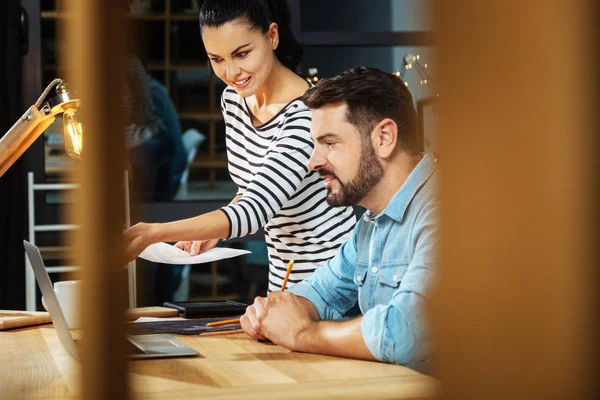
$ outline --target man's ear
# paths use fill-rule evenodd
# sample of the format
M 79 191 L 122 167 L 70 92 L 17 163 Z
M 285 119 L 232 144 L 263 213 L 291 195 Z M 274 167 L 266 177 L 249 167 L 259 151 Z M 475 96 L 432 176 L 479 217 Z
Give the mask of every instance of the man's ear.
M 277 23 L 273 22 L 269 25 L 269 29 L 267 33 L 272 44 L 272 49 L 275 50 L 277 49 L 279 42 L 279 38 L 278 27 Z
M 396 147 L 398 138 L 398 128 L 395 122 L 389 118 L 385 118 L 376 125 L 372 133 L 373 147 L 376 155 L 383 159 L 389 158 L 393 153 Z

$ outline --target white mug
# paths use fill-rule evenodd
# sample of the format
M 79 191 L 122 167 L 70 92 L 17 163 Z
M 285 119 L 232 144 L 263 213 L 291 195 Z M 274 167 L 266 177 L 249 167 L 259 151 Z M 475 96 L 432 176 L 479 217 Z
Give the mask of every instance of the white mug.
M 74 280 L 70 281 L 63 281 L 55 282 L 54 287 L 54 291 L 64 315 L 69 329 L 79 329 L 82 327 L 82 323 L 80 313 L 80 300 L 82 281 L 78 280 Z M 42 304 L 47 311 L 47 307 L 44 298 L 42 296 Z

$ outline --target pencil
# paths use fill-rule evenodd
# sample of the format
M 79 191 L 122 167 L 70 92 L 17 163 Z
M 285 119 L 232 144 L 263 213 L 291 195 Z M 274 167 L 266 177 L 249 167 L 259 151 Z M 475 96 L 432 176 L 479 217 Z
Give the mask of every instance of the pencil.
M 207 327 L 211 327 L 224 325 L 237 323 L 241 322 L 239 318 L 235 319 L 225 320 L 220 321 L 210 322 L 206 324 Z M 288 264 L 287 270 L 282 284 L 281 291 L 285 291 L 287 284 L 289 276 L 293 267 L 294 262 L 293 258 Z
M 224 325 L 238 323 L 240 322 L 240 319 L 238 318 L 235 319 L 223 320 L 220 321 L 210 322 L 206 324 L 207 327 L 211 327 Z

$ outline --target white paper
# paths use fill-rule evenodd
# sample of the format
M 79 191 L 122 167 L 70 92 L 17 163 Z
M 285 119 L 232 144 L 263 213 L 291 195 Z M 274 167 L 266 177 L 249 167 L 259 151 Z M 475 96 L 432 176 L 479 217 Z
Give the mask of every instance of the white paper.
M 134 321 L 134 323 L 153 322 L 164 321 L 179 320 L 179 318 L 170 318 L 150 317 L 139 317 L 138 319 Z
M 147 247 L 139 256 L 144 259 L 155 262 L 169 264 L 193 264 L 206 263 L 239 256 L 250 253 L 250 251 L 237 249 L 225 248 L 215 248 L 198 255 L 192 256 L 188 253 L 172 245 L 163 242 L 153 244 Z

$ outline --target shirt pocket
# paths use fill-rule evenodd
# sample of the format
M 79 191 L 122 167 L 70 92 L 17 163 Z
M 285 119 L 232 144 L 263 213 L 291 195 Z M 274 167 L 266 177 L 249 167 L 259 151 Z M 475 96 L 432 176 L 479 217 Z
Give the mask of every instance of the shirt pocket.
M 407 271 L 409 263 L 400 263 L 397 265 L 391 265 L 381 269 L 379 279 L 379 283 L 382 290 L 378 291 L 377 295 L 380 296 L 379 302 L 385 304 L 389 302 L 394 294 L 398 289 Z

